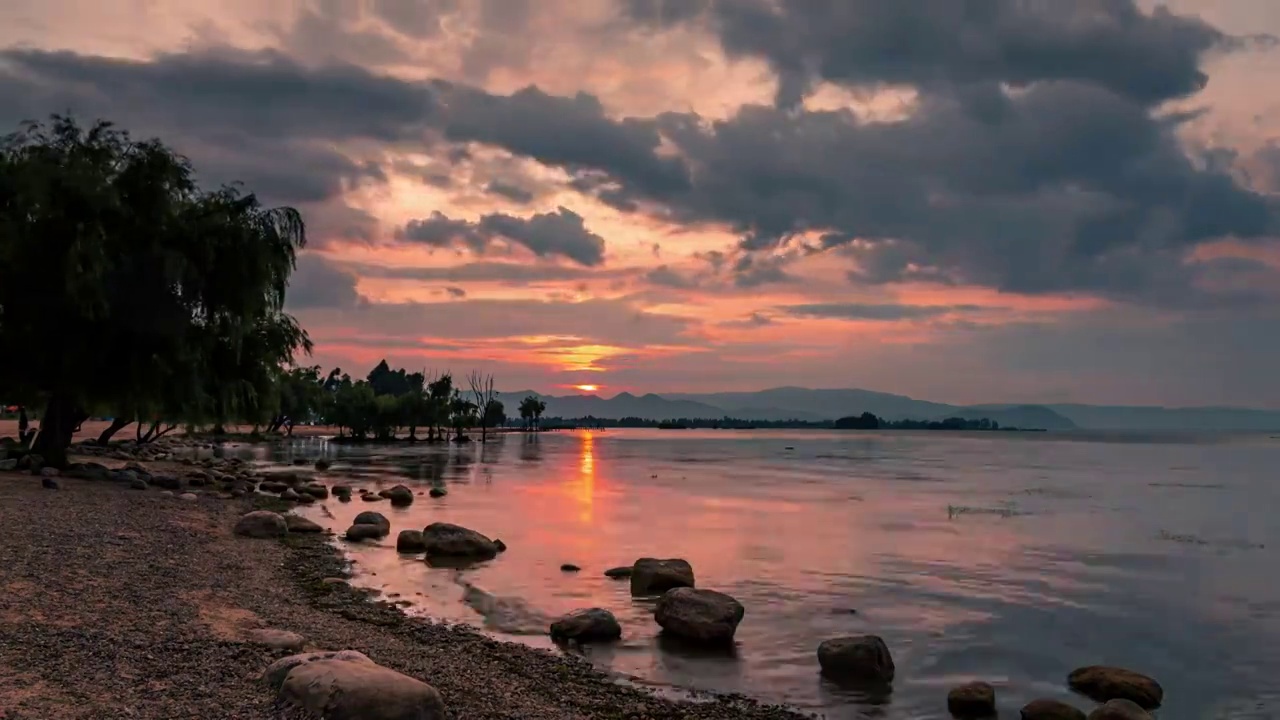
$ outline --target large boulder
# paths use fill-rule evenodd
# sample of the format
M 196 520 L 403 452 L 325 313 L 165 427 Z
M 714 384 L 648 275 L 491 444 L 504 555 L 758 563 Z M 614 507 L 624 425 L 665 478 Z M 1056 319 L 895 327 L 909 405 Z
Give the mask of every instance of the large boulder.
M 895 672 L 895 666 L 887 646 L 880 637 L 873 635 L 836 638 L 822 642 L 819 646 L 817 653 L 822 673 L 835 680 L 867 682 L 892 682 Z
M 325 660 L 334 660 L 356 662 L 372 662 L 365 654 L 353 650 L 326 651 L 302 653 L 282 658 L 270 664 L 264 672 L 263 680 L 272 690 L 279 691 L 290 672 L 300 666 L 308 663 Z
M 426 545 L 424 540 L 422 531 L 410 529 L 400 531 L 398 535 L 397 540 L 397 552 L 409 554 L 424 552 L 426 551 Z
M 278 690 L 278 698 L 283 704 L 301 709 L 315 717 L 322 717 L 328 720 L 444 720 L 446 713 L 441 696 L 433 687 L 419 680 L 374 663 L 361 656 L 350 658 L 335 657 L 302 662 L 289 670 Z
M 371 525 L 381 528 L 381 537 L 389 534 L 391 527 L 390 521 L 385 516 L 380 513 L 372 511 L 365 511 L 358 514 L 353 521 L 354 525 Z
M 668 591 L 659 599 L 655 612 L 655 621 L 668 633 L 685 639 L 707 643 L 730 643 L 745 613 L 743 606 L 731 596 L 719 592 L 688 587 L 680 587 Z
M 1066 703 L 1053 699 L 1037 699 L 1026 704 L 1020 711 L 1020 720 L 1087 720 L 1084 712 Z
M 1094 709 L 1088 716 L 1088 720 L 1151 720 L 1151 715 L 1136 703 L 1125 699 L 1113 699 Z
M 550 635 L 553 640 L 571 640 L 579 643 L 606 642 L 617 640 L 621 637 L 622 630 L 620 625 L 612 613 L 602 608 L 588 608 L 574 611 L 561 617 L 550 625 Z
M 275 538 L 284 537 L 288 532 L 288 528 L 285 518 L 279 514 L 271 511 L 260 510 L 247 513 L 238 520 L 234 529 L 236 535 L 254 538 Z
M 356 542 L 380 539 L 386 536 L 389 532 L 380 526 L 371 524 L 353 524 L 347 530 L 344 536 L 347 541 Z
M 695 587 L 694 573 L 690 564 L 682 559 L 667 559 L 641 558 L 634 562 L 630 578 L 630 593 L 635 596 L 652 595 L 659 595 L 671 589 L 682 587 Z
M 285 516 L 287 528 L 290 533 L 322 533 L 324 529 L 321 525 L 301 516 L 291 514 Z
M 963 719 L 992 717 L 996 715 L 995 689 L 989 684 L 984 682 L 971 682 L 955 687 L 949 691 L 947 699 L 948 710 L 954 717 Z
M 422 531 L 427 556 L 456 557 L 481 560 L 493 559 L 498 553 L 498 549 L 492 540 L 479 532 L 460 526 L 448 523 L 437 522 L 429 525 Z
M 1074 690 L 1100 703 L 1115 699 L 1129 700 L 1148 710 L 1160 707 L 1163 697 L 1163 691 L 1158 682 L 1148 676 L 1124 668 L 1105 666 L 1088 666 L 1074 670 L 1068 677 L 1068 685 Z

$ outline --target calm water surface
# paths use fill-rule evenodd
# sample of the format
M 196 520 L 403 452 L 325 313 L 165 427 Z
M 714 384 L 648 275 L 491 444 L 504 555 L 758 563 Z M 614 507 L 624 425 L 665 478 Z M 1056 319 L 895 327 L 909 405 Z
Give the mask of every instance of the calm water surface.
M 444 499 L 419 498 L 410 508 L 331 500 L 303 512 L 341 533 L 360 510 L 376 509 L 390 517 L 394 531 L 383 544 L 349 547 L 359 572 L 357 582 L 414 601 L 416 612 L 484 627 L 504 637 L 543 646 L 549 619 L 573 609 L 597 605 L 614 611 L 625 629 L 622 644 L 587 651 L 598 665 L 653 686 L 739 692 L 838 718 L 943 718 L 948 687 L 977 678 L 996 684 L 1002 716 L 1017 717 L 1017 707 L 1036 697 L 1060 697 L 1088 710 L 1092 704 L 1065 691 L 1065 674 L 1083 664 L 1116 664 L 1147 672 L 1166 686 L 1163 720 L 1280 717 L 1280 583 L 1277 572 L 1280 440 L 1265 437 L 1221 438 L 1003 434 L 674 431 L 613 430 L 502 437 L 483 446 L 339 446 L 320 439 L 298 440 L 267 450 L 272 461 L 325 455 L 336 463 L 321 479 L 379 489 L 402 482 L 421 491 L 436 483 L 450 490 Z M 700 586 L 730 593 L 747 607 L 733 653 L 701 654 L 663 642 L 652 619 L 652 601 L 631 599 L 627 583 L 605 579 L 601 572 L 643 556 L 688 558 Z M 821 681 L 814 651 L 823 638 L 872 632 L 885 637 L 899 668 L 891 696 L 869 697 Z M 429 567 L 420 557 L 396 556 L 395 533 L 436 521 L 457 523 L 503 539 L 510 549 L 496 560 L 465 571 Z M 575 575 L 559 571 L 567 561 L 584 568 Z

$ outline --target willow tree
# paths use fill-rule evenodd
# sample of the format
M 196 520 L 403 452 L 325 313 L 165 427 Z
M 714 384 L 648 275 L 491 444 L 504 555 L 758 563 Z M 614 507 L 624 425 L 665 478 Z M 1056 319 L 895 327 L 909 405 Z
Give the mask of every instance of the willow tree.
M 134 414 L 196 412 L 217 416 L 241 405 L 262 386 L 262 377 L 309 343 L 304 332 L 282 311 L 285 292 L 298 250 L 306 243 L 301 215 L 291 208 L 264 208 L 255 197 L 234 186 L 206 192 L 197 185 L 192 164 L 158 140 L 137 141 L 104 121 L 84 129 L 71 118 L 54 115 L 48 123 L 31 123 L 0 141 L 0 377 L 1 389 L 27 405 L 44 408 L 33 449 L 53 465 L 63 464 L 74 431 L 92 412 L 117 408 Z

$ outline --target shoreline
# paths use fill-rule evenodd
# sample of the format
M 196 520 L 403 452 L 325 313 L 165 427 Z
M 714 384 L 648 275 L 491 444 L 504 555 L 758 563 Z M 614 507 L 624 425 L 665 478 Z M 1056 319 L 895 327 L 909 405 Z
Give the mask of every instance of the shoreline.
M 327 535 L 291 535 L 280 541 L 237 538 L 230 531 L 241 514 L 257 508 L 280 509 L 279 501 L 268 498 L 218 499 L 205 490 L 193 501 L 103 480 L 59 479 L 60 490 L 43 489 L 39 476 L 0 471 L 0 546 L 15 549 L 15 560 L 0 571 L 0 716 L 3 720 L 204 717 L 294 719 L 306 717 L 276 706 L 273 694 L 259 679 L 268 663 L 291 652 L 262 647 L 249 639 L 254 629 L 271 628 L 299 633 L 307 639 L 306 649 L 359 650 L 378 663 L 433 684 L 443 697 L 451 718 L 649 718 L 653 720 L 797 720 L 813 716 L 739 696 L 690 690 L 693 701 L 667 698 L 596 667 L 583 657 L 492 638 L 477 629 L 411 616 L 373 591 L 350 586 L 350 562 Z

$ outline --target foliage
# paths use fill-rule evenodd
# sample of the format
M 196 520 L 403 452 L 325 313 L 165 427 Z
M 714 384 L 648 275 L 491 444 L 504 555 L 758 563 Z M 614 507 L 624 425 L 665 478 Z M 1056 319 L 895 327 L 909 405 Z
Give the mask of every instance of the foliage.
M 519 412 L 524 426 L 526 430 L 536 429 L 540 422 L 541 417 L 546 408 L 546 403 L 535 396 L 531 395 L 524 398 L 519 405 Z
M 74 430 L 95 411 L 121 418 L 219 423 L 242 419 L 257 420 L 271 415 L 278 369 L 311 346 L 305 332 L 281 309 L 297 252 L 306 244 L 303 218 L 292 208 L 266 208 L 235 185 L 208 192 L 198 188 L 191 163 L 158 140 L 137 141 L 104 121 L 83 129 L 71 118 L 55 116 L 47 123 L 30 123 L 0 142 L 0 348 L 0 396 L 43 411 L 34 449 L 53 465 L 62 463 Z

